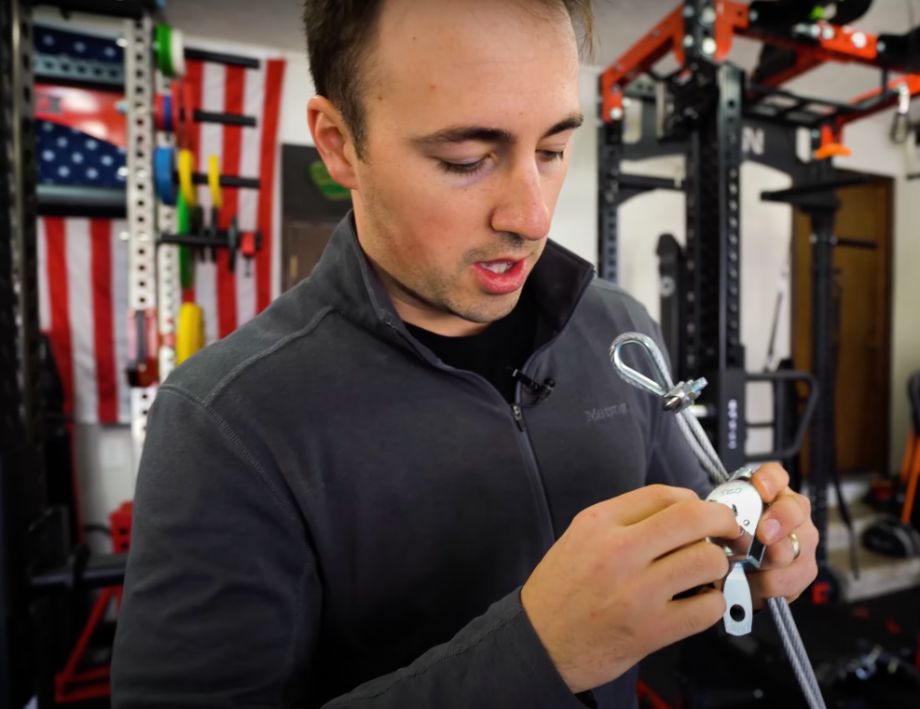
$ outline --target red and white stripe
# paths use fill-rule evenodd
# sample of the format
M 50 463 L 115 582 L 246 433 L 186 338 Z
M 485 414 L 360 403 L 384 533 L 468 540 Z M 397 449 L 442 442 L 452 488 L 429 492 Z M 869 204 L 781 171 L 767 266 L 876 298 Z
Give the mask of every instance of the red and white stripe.
M 191 83 L 195 103 L 205 111 L 239 113 L 257 117 L 255 129 L 211 124 L 197 126 L 195 145 L 198 170 L 206 173 L 208 156 L 214 153 L 220 157 L 222 173 L 261 179 L 260 190 L 224 189 L 224 202 L 219 224 L 225 228 L 234 214 L 242 231 L 261 230 L 264 242 L 247 275 L 243 258 L 238 255 L 235 273 L 230 271 L 227 251 L 222 249 L 215 264 L 208 258 L 196 262 L 195 286 L 182 296 L 203 306 L 208 343 L 225 336 L 269 305 L 279 292 L 280 254 L 280 190 L 276 190 L 280 151 L 277 135 L 285 61 L 260 55 L 261 67 L 255 70 L 189 61 L 186 78 Z M 130 397 L 127 383 L 128 245 L 119 236 L 127 227 L 123 220 L 45 217 L 39 220 L 38 238 L 40 315 L 42 328 L 49 335 L 53 353 L 63 381 L 66 411 L 81 423 L 130 423 Z M 211 198 L 207 186 L 199 187 L 199 200 L 210 219 Z M 236 47 L 208 47 L 238 53 Z
M 125 341 L 127 310 L 127 243 L 119 237 L 127 225 L 121 220 L 47 217 L 38 221 L 38 247 L 40 323 L 43 331 L 47 333 L 63 386 L 65 412 L 79 422 L 125 423 L 129 421 L 129 391 L 124 373 L 128 362 Z

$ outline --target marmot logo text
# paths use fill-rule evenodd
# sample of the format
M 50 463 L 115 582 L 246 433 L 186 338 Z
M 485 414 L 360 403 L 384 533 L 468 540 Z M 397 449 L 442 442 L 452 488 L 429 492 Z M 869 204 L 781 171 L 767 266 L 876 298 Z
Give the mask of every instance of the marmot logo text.
M 603 408 L 595 408 L 590 410 L 586 410 L 585 413 L 587 419 L 586 423 L 593 423 L 609 419 L 621 415 L 628 414 L 628 407 L 626 402 Z

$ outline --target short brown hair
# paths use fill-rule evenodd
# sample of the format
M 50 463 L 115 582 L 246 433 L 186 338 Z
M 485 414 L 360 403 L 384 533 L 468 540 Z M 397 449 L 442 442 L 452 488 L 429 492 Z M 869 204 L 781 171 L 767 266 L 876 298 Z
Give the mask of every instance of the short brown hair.
M 303 20 L 306 33 L 310 68 L 316 92 L 327 98 L 338 108 L 354 138 L 359 157 L 361 157 L 366 134 L 366 128 L 361 100 L 364 87 L 360 66 L 371 40 L 382 5 L 384 0 L 304 0 Z M 521 0 L 541 5 L 563 5 L 575 24 L 581 27 L 584 39 L 583 46 L 590 48 L 593 43 L 593 15 L 590 0 Z

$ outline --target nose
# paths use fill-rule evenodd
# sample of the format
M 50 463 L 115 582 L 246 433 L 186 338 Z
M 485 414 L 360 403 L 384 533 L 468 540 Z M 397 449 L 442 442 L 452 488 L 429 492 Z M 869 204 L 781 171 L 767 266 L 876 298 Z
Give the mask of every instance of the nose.
M 543 193 L 543 186 L 537 164 L 531 164 L 518 166 L 511 170 L 501 189 L 498 205 L 492 213 L 491 226 L 495 231 L 515 234 L 528 240 L 540 240 L 548 235 L 551 219 L 551 210 Z

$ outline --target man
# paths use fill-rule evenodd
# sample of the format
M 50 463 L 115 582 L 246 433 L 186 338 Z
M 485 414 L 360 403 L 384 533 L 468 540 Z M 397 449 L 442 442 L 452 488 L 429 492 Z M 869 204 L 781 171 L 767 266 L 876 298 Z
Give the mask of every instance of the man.
M 114 657 L 114 706 L 533 707 L 634 707 L 635 664 L 650 652 L 718 623 L 726 605 L 716 589 L 674 597 L 725 577 L 725 553 L 705 538 L 736 536 L 738 527 L 729 509 L 698 500 L 708 484 L 673 422 L 652 399 L 617 380 L 606 357 L 609 343 L 622 330 L 658 331 L 641 306 L 613 286 L 595 279 L 590 265 L 546 239 L 578 124 L 578 50 L 573 16 L 590 29 L 589 8 L 575 0 L 385 0 L 374 2 L 307 0 L 305 18 L 317 96 L 308 103 L 309 128 L 332 177 L 352 191 L 355 213 L 339 226 L 314 274 L 248 325 L 179 368 L 160 390 L 151 416 L 136 498 L 134 534 Z M 805 499 L 789 491 L 784 470 L 765 465 L 754 482 L 771 507 L 757 533 L 769 545 L 766 570 L 751 577 L 754 595 L 796 597 L 814 577 L 816 536 Z M 793 560 L 792 531 L 801 541 L 802 555 Z

